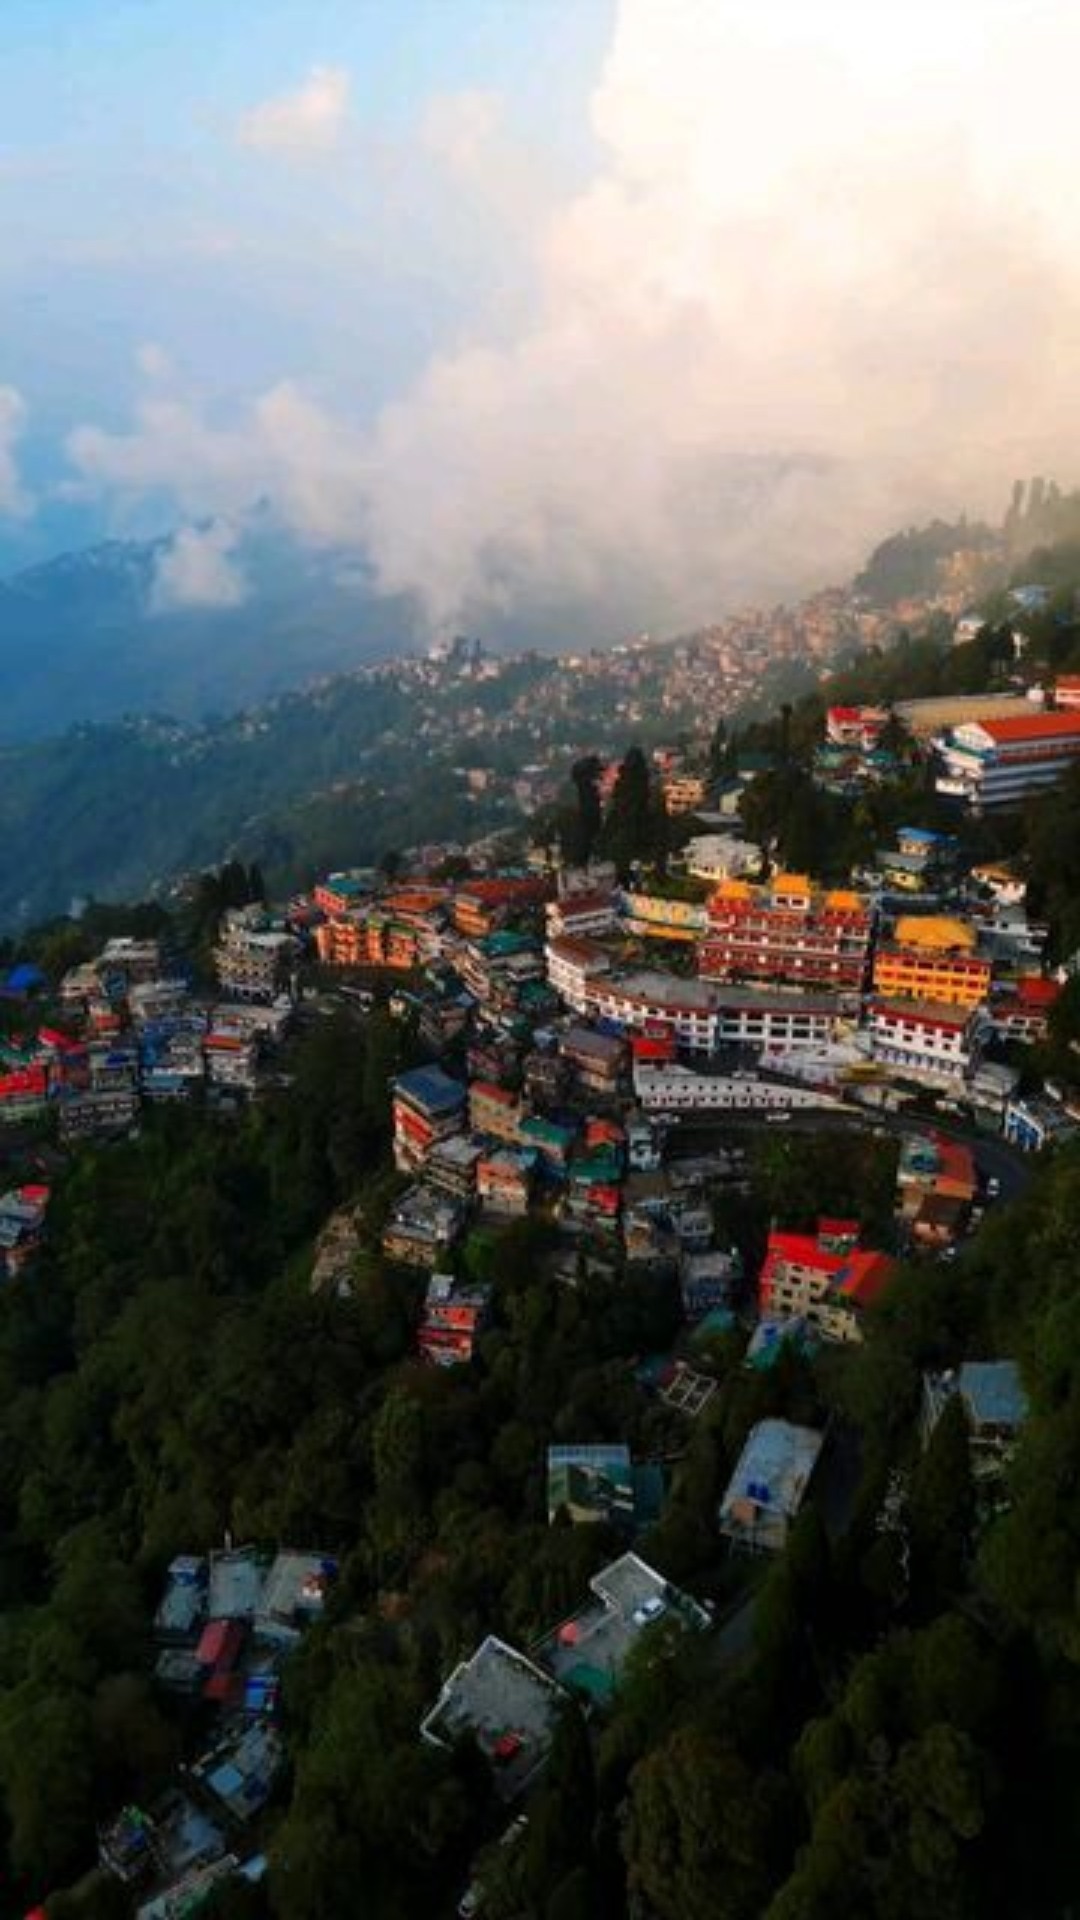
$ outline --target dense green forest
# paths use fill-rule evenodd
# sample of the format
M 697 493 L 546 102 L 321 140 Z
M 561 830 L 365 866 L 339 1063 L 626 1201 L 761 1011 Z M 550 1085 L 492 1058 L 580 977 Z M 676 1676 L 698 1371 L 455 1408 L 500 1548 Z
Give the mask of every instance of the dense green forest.
M 578 1603 L 588 1576 L 618 1545 L 604 1530 L 546 1524 L 543 1451 L 552 1439 L 628 1439 L 637 1453 L 674 1459 L 672 1491 L 641 1551 L 722 1613 L 750 1576 L 720 1545 L 716 1504 L 749 1424 L 769 1413 L 826 1421 L 858 1466 L 858 1489 L 838 1515 L 825 1495 L 805 1511 L 786 1556 L 757 1579 L 746 1643 L 732 1652 L 721 1634 L 646 1636 L 612 1713 L 589 1726 L 569 1715 L 518 1847 L 491 1857 L 487 1912 L 547 1920 L 646 1912 L 665 1920 L 824 1920 L 841 1908 L 866 1916 L 1065 1915 L 1072 1896 L 1080 1772 L 1080 1513 L 1074 1479 L 1080 1428 L 1080 1342 L 1075 1259 L 1080 1153 L 1043 1166 L 1025 1198 L 990 1220 L 959 1262 L 905 1269 L 873 1317 L 865 1348 L 748 1373 L 730 1340 L 710 1352 L 721 1390 L 692 1427 L 637 1385 L 633 1361 L 671 1341 L 678 1307 L 665 1283 L 593 1278 L 569 1289 L 548 1277 L 543 1226 L 527 1221 L 467 1242 L 464 1263 L 494 1284 L 497 1314 L 471 1370 L 426 1370 L 410 1358 L 419 1287 L 379 1257 L 376 1230 L 396 1180 L 386 1169 L 387 1076 L 408 1053 L 408 1036 L 381 1017 L 315 1020 L 296 1046 L 291 1087 L 237 1119 L 158 1113 L 135 1141 L 81 1151 L 61 1178 L 42 1262 L 0 1294 L 0 1595 L 0 1785 L 11 1912 L 80 1876 L 93 1855 L 95 1821 L 163 1781 L 197 1730 L 163 1705 L 150 1683 L 149 1620 L 168 1558 L 233 1537 L 332 1549 L 343 1568 L 328 1614 L 285 1670 L 289 1772 L 268 1826 L 270 1873 L 261 1887 L 227 1887 L 210 1911 L 297 1919 L 351 1912 L 386 1920 L 450 1912 L 494 1818 L 478 1760 L 425 1748 L 416 1730 L 447 1669 L 489 1629 L 522 1644 Z M 1035 1408 L 1011 1476 L 1009 1510 L 979 1522 L 961 1430 L 946 1417 L 925 1454 L 915 1439 L 921 1369 L 999 1353 L 1019 1358 Z M 887 1143 L 766 1140 L 755 1153 L 751 1196 L 718 1204 L 751 1260 L 770 1217 L 810 1218 L 826 1190 L 837 1207 L 880 1205 L 891 1180 Z M 350 1299 L 311 1294 L 309 1245 L 327 1212 L 346 1198 L 359 1206 L 365 1239 Z M 49 1900 L 53 1918 L 125 1911 L 109 1882 Z M 903 1533 L 880 1531 L 888 1475 L 901 1475 Z

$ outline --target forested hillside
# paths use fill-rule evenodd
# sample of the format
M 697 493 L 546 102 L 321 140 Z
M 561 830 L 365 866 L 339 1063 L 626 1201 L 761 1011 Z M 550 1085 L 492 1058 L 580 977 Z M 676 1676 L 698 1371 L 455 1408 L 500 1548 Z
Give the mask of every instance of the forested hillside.
M 951 1264 L 905 1270 L 873 1315 L 866 1347 L 748 1373 L 722 1344 L 714 1354 L 722 1385 L 709 1412 L 690 1429 L 634 1381 L 634 1360 L 670 1339 L 678 1304 L 659 1282 L 552 1282 L 537 1222 L 471 1236 L 466 1268 L 495 1283 L 496 1315 L 473 1369 L 442 1372 L 410 1359 L 419 1287 L 379 1257 L 376 1229 L 395 1179 L 385 1171 L 386 1076 L 409 1052 L 401 1030 L 379 1016 L 317 1021 L 297 1046 L 292 1086 L 240 1119 L 160 1113 L 137 1141 L 82 1151 L 60 1181 L 47 1251 L 36 1269 L 0 1293 L 1 1586 L 0 1785 L 6 1810 L 4 1883 L 24 1905 L 82 1873 L 93 1854 L 95 1823 L 164 1780 L 191 1732 L 152 1689 L 149 1620 L 168 1559 L 234 1537 L 331 1549 L 343 1567 L 327 1616 L 286 1669 L 285 1719 L 291 1770 L 267 1826 L 271 1872 L 260 1887 L 229 1886 L 206 1911 L 297 1920 L 352 1913 L 388 1920 L 450 1913 L 492 1816 L 479 1762 L 422 1745 L 417 1727 L 448 1668 L 488 1630 L 522 1644 L 569 1611 L 615 1543 L 605 1529 L 548 1526 L 543 1497 L 543 1449 L 558 1437 L 618 1438 L 675 1460 L 671 1497 L 640 1549 L 665 1573 L 725 1612 L 758 1571 L 726 1556 L 716 1528 L 716 1502 L 750 1423 L 769 1413 L 828 1420 L 858 1478 L 839 1510 L 824 1489 L 800 1520 L 788 1553 L 760 1578 L 743 1632 L 647 1637 L 609 1718 L 565 1723 L 520 1844 L 488 1873 L 490 1914 L 566 1920 L 649 1912 L 663 1920 L 830 1920 L 835 1915 L 1064 1916 L 1073 1891 L 1080 1770 L 1080 1517 L 1073 1472 L 1080 1431 L 1080 1347 L 1075 1252 L 1080 1153 L 1063 1154 Z M 979 1522 L 962 1430 L 947 1416 L 922 1454 L 915 1430 L 922 1368 L 1006 1352 L 1019 1357 L 1034 1410 L 1012 1472 L 1008 1511 Z M 774 1211 L 797 1221 L 826 1188 L 839 1206 L 867 1202 L 877 1180 L 875 1144 L 767 1140 L 754 1157 L 752 1191 L 730 1222 L 751 1253 Z M 311 1234 L 344 1198 L 359 1204 L 362 1242 L 350 1299 L 309 1292 Z M 128 1911 L 114 1882 L 48 1900 L 53 1920 Z M 881 1531 L 888 1476 L 900 1474 L 902 1525 Z

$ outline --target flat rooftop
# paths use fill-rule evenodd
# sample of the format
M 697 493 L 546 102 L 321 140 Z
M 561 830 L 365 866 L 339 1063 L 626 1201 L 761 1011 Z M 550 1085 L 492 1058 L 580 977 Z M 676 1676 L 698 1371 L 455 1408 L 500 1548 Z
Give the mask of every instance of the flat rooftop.
M 421 1727 L 425 1737 L 443 1745 L 452 1745 L 462 1736 L 471 1735 L 492 1765 L 499 1797 L 509 1800 L 524 1789 L 548 1753 L 565 1697 L 560 1687 L 531 1660 L 490 1634 L 447 1680 L 437 1703 Z

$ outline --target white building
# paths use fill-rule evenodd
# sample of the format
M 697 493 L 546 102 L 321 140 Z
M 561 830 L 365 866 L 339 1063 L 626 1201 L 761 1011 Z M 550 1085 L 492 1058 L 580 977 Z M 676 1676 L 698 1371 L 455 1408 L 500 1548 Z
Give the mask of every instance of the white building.
M 634 1068 L 635 1095 L 646 1112 L 786 1112 L 838 1107 L 837 1099 L 812 1087 L 787 1085 L 762 1079 L 752 1072 L 729 1075 L 702 1074 L 686 1066 L 638 1061 Z
M 686 870 L 691 876 L 714 883 L 741 876 L 757 866 L 760 856 L 758 849 L 732 835 L 715 833 L 696 836 L 687 843 L 684 855 Z
M 895 1069 L 903 1075 L 935 1084 L 950 1084 L 965 1077 L 974 1059 L 975 1016 L 964 1010 L 945 1005 L 878 1001 L 872 1004 L 869 1015 L 871 1056 Z

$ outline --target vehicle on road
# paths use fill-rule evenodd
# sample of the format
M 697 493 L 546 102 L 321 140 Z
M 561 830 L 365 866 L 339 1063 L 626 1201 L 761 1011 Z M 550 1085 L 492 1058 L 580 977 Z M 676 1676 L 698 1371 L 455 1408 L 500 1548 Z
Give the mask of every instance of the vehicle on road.
M 632 1619 L 633 1623 L 638 1626 L 645 1626 L 660 1618 L 666 1612 L 666 1602 L 661 1596 L 651 1596 L 640 1604 L 633 1612 Z

